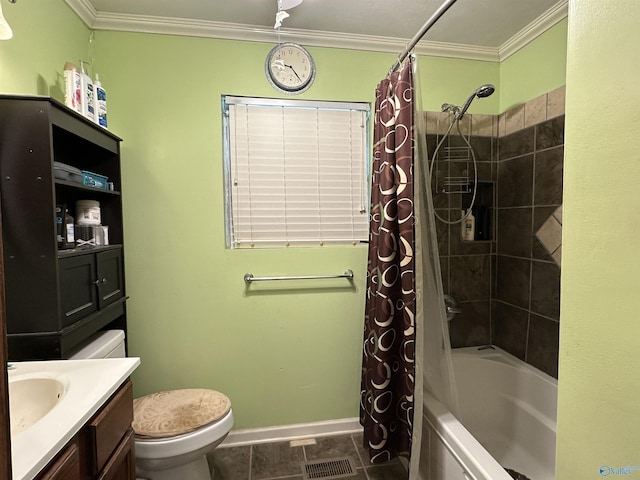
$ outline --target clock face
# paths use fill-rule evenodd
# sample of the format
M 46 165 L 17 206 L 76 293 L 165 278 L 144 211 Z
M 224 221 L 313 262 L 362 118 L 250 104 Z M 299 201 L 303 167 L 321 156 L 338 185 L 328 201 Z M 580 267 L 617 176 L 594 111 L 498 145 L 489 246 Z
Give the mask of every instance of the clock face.
M 275 46 L 267 56 L 265 64 L 265 69 L 267 77 L 272 85 L 278 90 L 284 93 L 293 94 L 304 92 L 310 87 L 315 77 L 315 65 L 311 56 L 308 51 L 301 46 L 294 43 L 284 43 Z

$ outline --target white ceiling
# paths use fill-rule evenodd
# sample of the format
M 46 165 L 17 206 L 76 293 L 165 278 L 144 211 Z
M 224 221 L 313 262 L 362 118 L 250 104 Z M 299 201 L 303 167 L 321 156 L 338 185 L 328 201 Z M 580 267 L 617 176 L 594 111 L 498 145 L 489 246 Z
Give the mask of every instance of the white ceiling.
M 91 28 L 180 34 L 274 42 L 277 36 L 273 29 L 278 0 L 65 0 Z M 388 51 L 399 51 L 418 31 L 444 0 L 305 0 L 302 4 L 290 10 L 290 17 L 284 21 L 281 33 L 286 39 L 311 45 L 332 46 Z M 425 36 L 419 45 L 473 52 L 501 57 L 504 50 L 521 38 L 536 36 L 567 15 L 567 0 L 457 0 Z

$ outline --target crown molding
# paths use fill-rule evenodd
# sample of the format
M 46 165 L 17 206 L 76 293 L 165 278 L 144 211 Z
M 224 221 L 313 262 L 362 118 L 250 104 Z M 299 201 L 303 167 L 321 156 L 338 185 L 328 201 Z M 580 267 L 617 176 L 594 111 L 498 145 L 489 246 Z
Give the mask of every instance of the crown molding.
M 89 28 L 93 28 L 92 26 L 98 14 L 97 10 L 93 6 L 88 0 L 65 0 L 69 6 Z
M 509 57 L 568 16 L 568 0 L 561 0 L 539 17 L 517 33 L 498 48 L 499 61 L 502 61 Z
M 312 30 L 290 29 L 281 29 L 279 33 L 272 29 L 251 25 L 164 17 L 103 13 L 96 11 L 88 0 L 65 0 L 87 26 L 92 29 L 211 38 L 272 43 L 280 41 L 290 41 L 310 46 L 397 53 L 404 50 L 409 40 L 401 38 L 351 34 Z M 533 40 L 567 16 L 568 10 L 568 0 L 561 1 L 498 48 L 427 41 L 420 41 L 414 49 L 415 54 L 496 62 L 502 61 Z

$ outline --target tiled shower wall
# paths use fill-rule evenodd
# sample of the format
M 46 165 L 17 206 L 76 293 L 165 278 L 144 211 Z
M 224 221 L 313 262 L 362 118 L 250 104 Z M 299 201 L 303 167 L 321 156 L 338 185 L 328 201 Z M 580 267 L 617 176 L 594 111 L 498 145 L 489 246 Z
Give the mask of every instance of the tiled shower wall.
M 469 134 L 478 159 L 479 181 L 491 186 L 493 198 L 481 200 L 492 203 L 492 241 L 461 241 L 460 225 L 447 225 L 437 219 L 438 235 L 444 291 L 450 294 L 461 304 L 462 312 L 449 323 L 452 347 L 459 347 L 493 343 L 549 374 L 557 377 L 560 270 L 560 249 L 551 254 L 536 234 L 548 219 L 561 222 L 562 186 L 564 141 L 564 87 L 509 110 L 498 117 L 481 115 L 467 116 L 463 132 Z M 434 195 L 435 212 L 444 218 L 459 219 L 464 195 L 439 193 Z M 441 125 L 436 124 L 440 114 L 431 112 L 426 115 L 429 151 L 432 155 Z M 557 234 L 560 243 L 561 230 Z

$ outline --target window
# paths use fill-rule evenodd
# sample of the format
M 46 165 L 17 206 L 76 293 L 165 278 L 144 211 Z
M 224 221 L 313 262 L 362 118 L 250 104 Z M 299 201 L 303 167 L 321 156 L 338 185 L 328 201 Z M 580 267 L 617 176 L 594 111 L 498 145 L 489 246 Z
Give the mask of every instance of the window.
M 240 248 L 287 246 L 306 246 L 336 244 L 356 244 L 368 238 L 368 198 L 367 194 L 369 105 L 362 103 L 320 102 L 297 100 L 262 99 L 225 96 L 223 102 L 225 149 L 227 248 Z

